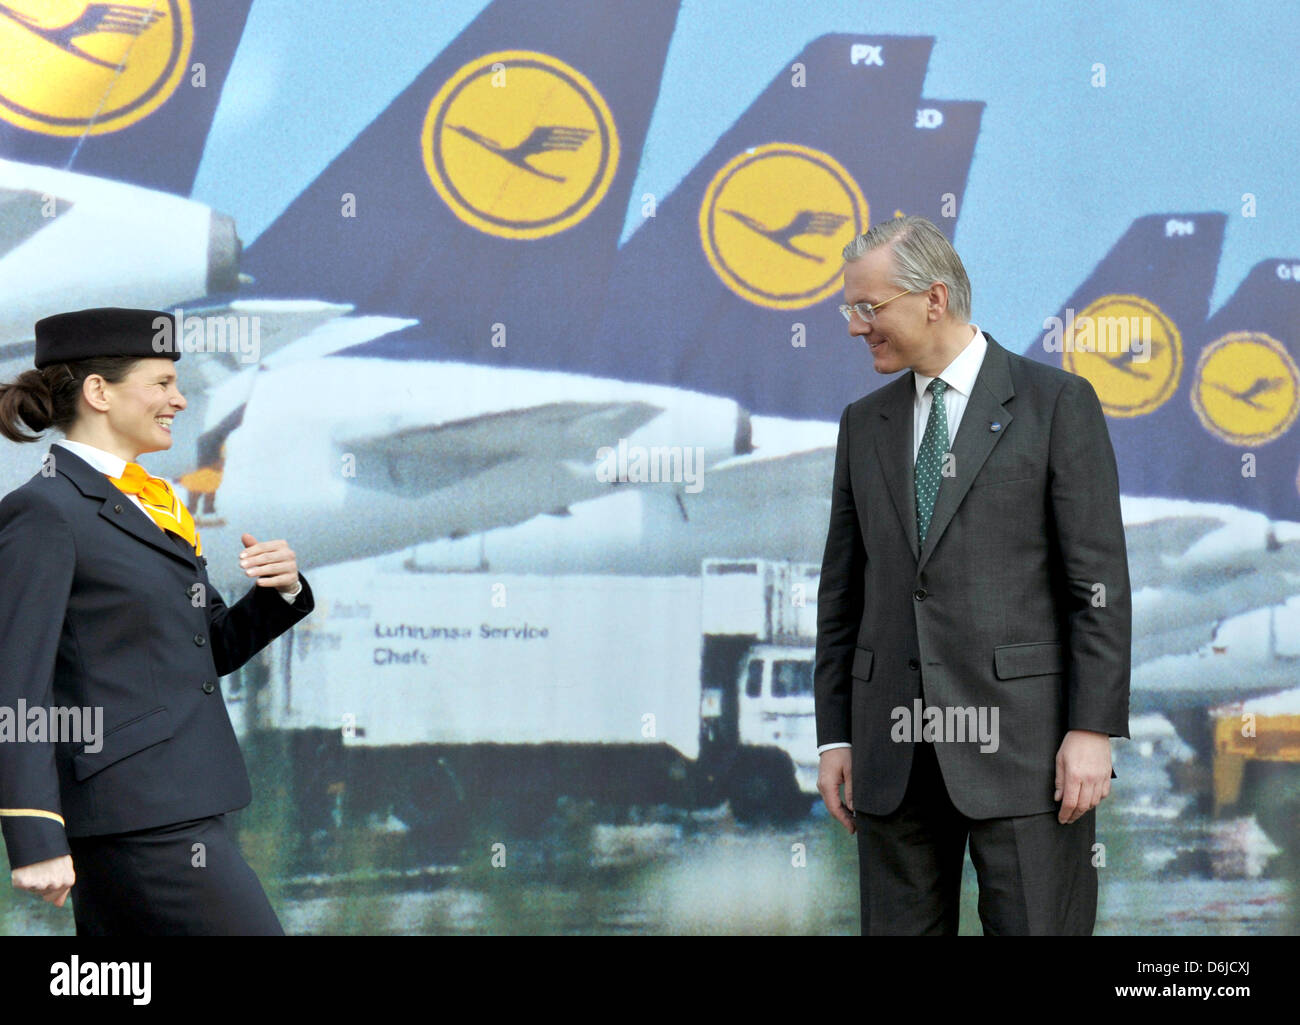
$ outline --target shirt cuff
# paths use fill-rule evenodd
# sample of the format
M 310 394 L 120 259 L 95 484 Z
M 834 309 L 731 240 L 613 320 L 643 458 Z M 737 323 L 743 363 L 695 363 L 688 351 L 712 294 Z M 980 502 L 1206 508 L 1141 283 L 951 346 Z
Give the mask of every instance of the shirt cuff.
M 277 591 L 285 601 L 290 603 L 294 602 L 302 590 L 302 583 L 300 579 L 296 582 L 295 591 L 289 592 Z
M 847 742 L 837 742 L 835 743 L 829 743 L 824 745 L 820 745 L 817 750 L 819 755 L 827 751 L 839 748 L 851 748 L 851 743 Z

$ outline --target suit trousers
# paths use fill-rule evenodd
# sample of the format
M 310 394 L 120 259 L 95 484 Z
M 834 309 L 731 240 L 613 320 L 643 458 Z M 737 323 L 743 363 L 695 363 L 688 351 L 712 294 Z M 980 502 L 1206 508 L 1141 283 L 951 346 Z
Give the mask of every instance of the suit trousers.
M 1091 935 L 1095 923 L 1098 881 L 1092 860 L 1095 835 L 1095 808 L 1067 826 L 1059 824 L 1056 811 L 1024 816 L 978 820 L 964 817 L 952 804 L 931 742 L 917 742 L 904 800 L 892 814 L 879 816 L 855 813 L 859 851 L 862 935 L 956 935 L 958 928 L 960 886 L 967 841 L 979 884 L 978 911 L 985 935 Z
M 124 834 L 68 838 L 76 880 L 71 892 L 77 936 L 238 935 L 285 935 L 257 877 L 244 858 L 223 814 Z

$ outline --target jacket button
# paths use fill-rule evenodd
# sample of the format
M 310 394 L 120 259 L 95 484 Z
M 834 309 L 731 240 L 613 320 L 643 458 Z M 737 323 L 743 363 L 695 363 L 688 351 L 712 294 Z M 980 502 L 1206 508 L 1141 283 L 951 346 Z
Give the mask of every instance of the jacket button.
M 124 510 L 120 503 L 114 505 L 114 510 L 116 513 L 120 513 Z
M 919 669 L 919 662 L 915 659 L 909 659 L 907 665 L 910 670 L 915 670 Z
M 914 591 L 914 598 L 918 601 L 924 601 L 928 593 L 926 589 L 922 588 L 919 588 Z
M 206 638 L 200 634 L 196 634 L 194 638 L 194 643 L 198 646 L 204 646 L 206 643 Z
M 205 694 L 212 694 L 216 689 L 214 684 L 209 681 L 205 681 L 202 686 L 202 689 Z

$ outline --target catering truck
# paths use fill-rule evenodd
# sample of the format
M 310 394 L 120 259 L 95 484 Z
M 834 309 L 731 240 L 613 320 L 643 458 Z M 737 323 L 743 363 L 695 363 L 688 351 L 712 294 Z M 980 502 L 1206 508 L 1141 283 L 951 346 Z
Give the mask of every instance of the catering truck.
M 1209 711 L 1213 734 L 1213 785 L 1215 816 L 1253 814 L 1269 838 L 1292 857 L 1300 856 L 1300 687 L 1284 691 L 1227 703 Z
M 699 576 L 574 575 L 540 576 L 470 572 L 423 572 L 392 559 L 340 564 L 312 572 L 316 611 L 268 649 L 266 662 L 227 684 L 228 701 L 249 750 L 260 753 L 275 739 L 304 828 L 382 821 L 427 837 L 455 835 L 479 809 L 494 808 L 525 818 L 550 814 L 560 798 L 591 800 L 616 821 L 636 808 L 717 806 L 726 800 L 740 821 L 792 819 L 806 815 L 815 787 L 817 765 L 812 682 L 818 566 L 747 558 L 704 560 Z

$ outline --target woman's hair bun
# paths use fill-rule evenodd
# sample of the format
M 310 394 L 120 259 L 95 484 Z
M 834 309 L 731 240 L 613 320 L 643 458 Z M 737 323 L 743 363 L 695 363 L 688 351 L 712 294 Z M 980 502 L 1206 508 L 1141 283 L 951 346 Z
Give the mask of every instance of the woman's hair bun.
M 71 373 L 64 364 L 42 370 L 28 370 L 21 373 L 12 383 L 0 384 L 0 434 L 12 441 L 21 442 L 34 441 L 53 424 L 55 413 L 54 393 L 49 377 L 71 378 Z

